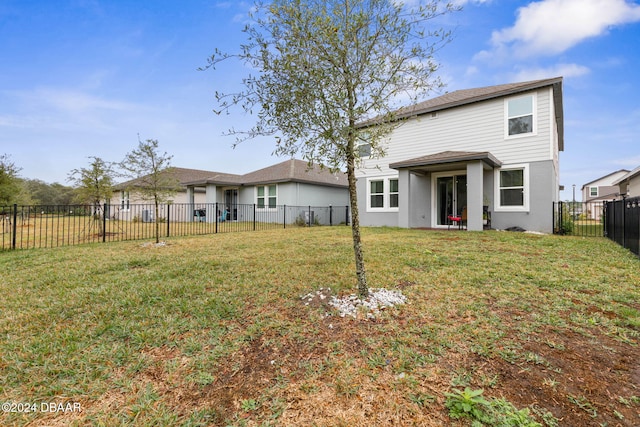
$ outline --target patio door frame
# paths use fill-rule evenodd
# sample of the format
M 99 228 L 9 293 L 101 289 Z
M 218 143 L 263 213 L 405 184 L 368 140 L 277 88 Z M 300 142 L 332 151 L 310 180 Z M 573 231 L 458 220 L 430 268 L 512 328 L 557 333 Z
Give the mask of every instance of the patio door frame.
M 439 179 L 444 178 L 453 178 L 452 201 L 452 206 L 456 206 L 457 212 L 454 213 L 460 216 L 463 206 L 467 205 L 467 196 L 466 187 L 463 195 L 458 194 L 458 187 L 456 184 L 456 178 L 464 176 L 466 184 L 467 170 L 465 169 L 432 173 L 432 198 L 431 202 L 432 222 L 431 226 L 434 228 L 447 228 L 447 223 L 439 224 L 440 212 L 439 199 L 440 201 L 440 187 L 438 184 Z M 464 197 L 464 201 L 461 205 L 459 197 Z M 445 215 L 451 214 L 454 212 L 446 212 Z
M 238 199 L 239 199 L 237 187 L 230 187 L 226 188 L 223 188 L 223 209 L 229 209 L 229 215 L 227 220 L 232 221 L 236 221 L 238 217 Z

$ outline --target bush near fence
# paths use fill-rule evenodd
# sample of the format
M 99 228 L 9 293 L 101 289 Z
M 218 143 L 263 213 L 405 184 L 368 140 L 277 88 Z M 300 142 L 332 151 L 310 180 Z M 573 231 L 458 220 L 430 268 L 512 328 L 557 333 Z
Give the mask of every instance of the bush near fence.
M 261 207 L 255 204 L 237 204 L 228 206 L 221 203 L 205 204 L 168 204 L 159 206 L 157 216 L 155 206 L 150 204 L 123 204 L 117 205 L 16 206 L 0 207 L 0 250 L 55 247 L 87 243 L 150 239 L 155 237 L 156 222 L 160 224 L 160 238 L 229 232 L 254 231 L 295 226 L 349 225 L 349 206 L 289 206 Z
M 605 236 L 604 223 L 606 217 L 605 204 L 601 201 L 596 202 L 558 202 L 553 204 L 554 224 L 554 233 L 558 234 L 588 237 L 601 237 Z

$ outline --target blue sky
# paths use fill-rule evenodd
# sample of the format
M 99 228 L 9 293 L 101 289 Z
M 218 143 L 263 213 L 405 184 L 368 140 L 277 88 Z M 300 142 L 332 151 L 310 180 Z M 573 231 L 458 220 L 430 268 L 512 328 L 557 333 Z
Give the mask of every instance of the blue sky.
M 173 166 L 242 174 L 284 160 L 271 155 L 275 143 L 269 139 L 250 140 L 233 149 L 234 138 L 221 134 L 231 127 L 251 123 L 251 117 L 243 115 L 215 116 L 214 92 L 237 89 L 245 70 L 230 64 L 215 71 L 199 71 L 215 48 L 235 52 L 243 39 L 242 29 L 253 2 L 204 0 L 107 1 L 93 0 L 0 0 L 0 154 L 7 154 L 21 170 L 21 177 L 65 184 L 70 170 L 89 165 L 89 155 L 117 162 L 137 146 L 138 139 L 158 139 L 161 150 L 173 155 Z M 464 8 L 440 22 L 455 31 L 453 41 L 438 53 L 441 77 L 447 84 L 447 91 L 564 75 L 565 150 L 561 155 L 561 182 L 566 188 L 561 197 L 570 200 L 573 183 L 578 189 L 585 183 L 619 169 L 633 169 L 640 163 L 640 3 L 630 0 L 457 0 Z

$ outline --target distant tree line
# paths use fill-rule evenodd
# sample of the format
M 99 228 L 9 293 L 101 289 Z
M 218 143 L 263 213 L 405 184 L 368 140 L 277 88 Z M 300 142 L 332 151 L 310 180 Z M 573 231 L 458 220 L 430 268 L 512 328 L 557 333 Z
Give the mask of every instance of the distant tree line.
M 122 162 L 108 162 L 98 157 L 89 157 L 90 161 L 88 166 L 74 169 L 68 173 L 68 182 L 73 185 L 64 185 L 57 182 L 50 184 L 37 179 L 22 178 L 19 174 L 21 170 L 12 160 L 8 154 L 0 154 L 0 207 L 16 204 L 49 206 L 78 204 L 89 205 L 98 208 L 103 203 L 111 200 L 117 178 L 130 179 L 122 189 L 138 191 L 141 199 L 154 202 L 156 206 L 167 201 L 178 188 L 178 184 L 171 174 L 163 173 L 170 168 L 171 155 L 159 152 L 158 140 L 149 139 L 145 141 L 139 140 L 138 147 L 126 155 Z
M 73 204 L 76 196 L 76 190 L 72 187 L 57 183 L 50 184 L 37 179 L 33 179 L 23 178 L 19 176 L 20 168 L 19 169 L 6 153 L 0 156 L 0 206 L 6 206 L 14 204 L 27 205 L 58 205 Z

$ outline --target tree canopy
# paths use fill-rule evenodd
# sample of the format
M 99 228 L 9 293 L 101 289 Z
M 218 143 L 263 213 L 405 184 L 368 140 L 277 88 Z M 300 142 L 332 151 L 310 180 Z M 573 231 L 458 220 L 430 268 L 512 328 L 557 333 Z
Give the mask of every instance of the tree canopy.
M 81 168 L 72 170 L 69 175 L 69 181 L 75 184 L 77 191 L 77 198 L 82 203 L 86 202 L 98 206 L 105 201 L 109 201 L 112 196 L 115 173 L 112 165 L 98 157 L 91 156 L 90 168 Z
M 125 159 L 119 164 L 124 175 L 132 179 L 129 183 L 129 187 L 137 192 L 143 200 L 152 201 L 155 207 L 155 231 L 156 243 L 159 242 L 159 204 L 170 201 L 173 195 L 180 189 L 178 180 L 171 171 L 171 157 L 167 152 L 160 153 L 158 140 L 149 139 L 145 141 L 140 140 L 137 148 L 126 154 Z
M 18 174 L 21 169 L 17 167 L 7 154 L 0 155 L 0 206 L 7 206 L 17 202 L 21 191 L 21 182 Z

